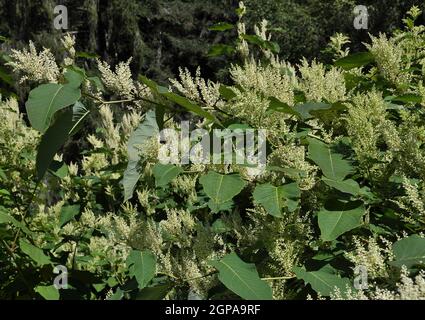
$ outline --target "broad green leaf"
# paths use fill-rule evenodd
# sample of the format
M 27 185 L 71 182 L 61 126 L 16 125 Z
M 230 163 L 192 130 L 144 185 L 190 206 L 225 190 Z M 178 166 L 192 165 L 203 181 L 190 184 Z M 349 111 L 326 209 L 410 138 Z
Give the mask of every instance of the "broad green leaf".
M 210 47 L 208 54 L 209 57 L 215 57 L 219 56 L 224 55 L 230 56 L 234 54 L 236 50 L 235 49 L 233 46 L 226 45 L 222 44 L 218 44 Z
M 233 90 L 231 89 L 233 88 L 224 85 L 220 85 L 219 92 L 222 97 L 229 101 L 231 100 L 237 96 Z
M 61 211 L 60 216 L 59 226 L 62 227 L 80 213 L 80 205 L 73 205 L 71 206 L 66 206 L 62 207 Z
M 405 95 L 394 97 L 388 100 L 392 101 L 406 103 L 420 103 L 423 101 L 423 97 L 419 95 L 411 94 L 405 94 Z
M 44 254 L 43 250 L 39 248 L 34 246 L 25 240 L 24 239 L 20 239 L 19 244 L 20 242 L 20 249 L 34 261 L 36 262 L 38 266 L 41 266 L 46 265 L 51 263 L 50 258 Z
M 51 127 L 49 127 L 42 137 L 39 145 L 37 149 L 36 168 L 38 181 L 39 180 L 43 179 L 44 176 L 52 162 L 55 155 L 69 137 L 69 133 L 73 126 L 73 113 L 71 108 L 67 108 L 67 109 L 60 113 L 55 121 Z
M 0 180 L 6 180 L 7 178 L 7 177 L 3 169 L 1 167 L 0 170 Z
M 164 129 L 164 125 L 165 119 L 164 120 L 165 114 L 165 107 L 161 106 L 156 106 L 155 111 L 155 113 L 157 125 L 160 131 Z
M 52 174 L 60 179 L 64 179 L 69 173 L 68 167 L 65 163 L 57 161 L 53 161 L 53 162 L 49 168 L 49 169 Z
M 212 114 L 205 110 L 197 104 L 182 96 L 170 91 L 167 87 L 159 86 L 155 81 L 151 80 L 146 77 L 141 75 L 139 77 L 140 81 L 149 87 L 153 92 L 162 96 L 188 110 L 211 121 L 219 123 L 218 119 Z
M 163 187 L 167 185 L 181 173 L 183 172 L 183 169 L 174 165 L 164 165 L 160 163 L 159 163 L 155 165 L 153 169 L 153 173 L 155 177 L 155 183 L 157 187 Z
M 209 30 L 214 31 L 223 31 L 232 30 L 234 27 L 234 25 L 229 23 L 224 22 L 220 22 L 208 28 Z
M 313 290 L 323 296 L 330 296 L 335 290 L 337 287 L 341 292 L 345 292 L 347 288 L 352 286 L 350 280 L 346 278 L 342 278 L 336 274 L 334 269 L 329 265 L 327 265 L 317 271 L 313 271 L 307 272 L 304 268 L 296 267 L 295 266 L 293 270 L 297 277 L 299 279 L 303 280 L 306 284 L 310 284 Z
M 347 110 L 347 106 L 346 103 L 348 102 L 338 101 L 340 102 L 336 102 L 329 105 L 331 107 L 320 109 L 322 108 L 310 110 L 309 113 L 314 117 L 319 119 L 324 122 L 329 122 L 339 117 L 340 117 L 340 113 Z
M 175 103 L 196 114 L 214 122 L 218 122 L 218 120 L 210 113 L 195 103 L 184 97 L 177 94 L 173 92 L 168 91 L 168 89 L 166 90 L 159 90 L 160 94 L 165 97 L 169 100 Z
M 154 255 L 148 250 L 141 252 L 142 251 L 132 250 L 130 254 L 127 259 L 127 265 L 129 269 L 130 275 L 131 277 L 135 277 L 139 285 L 139 289 L 145 288 L 148 283 L 154 278 L 156 271 L 156 259 Z
M 286 201 L 285 206 L 288 207 L 289 211 L 291 212 L 295 211 L 298 207 L 299 201 L 301 194 L 299 187 L 297 183 L 291 183 L 279 187 L 280 189 L 281 194 L 282 194 Z
M 318 221 L 321 232 L 321 237 L 323 241 L 332 241 L 336 239 L 341 235 L 362 225 L 363 223 L 363 216 L 365 212 L 364 205 L 360 202 L 351 202 L 343 203 L 339 202 L 336 207 L 329 210 L 324 208 L 318 212 Z
M 322 177 L 322 181 L 323 181 L 328 185 L 344 193 L 353 194 L 351 195 L 358 196 L 361 191 L 359 184 L 354 180 L 350 179 L 349 179 L 342 181 L 338 181 L 326 178 L 327 177 Z
M 291 212 L 295 210 L 298 203 L 296 199 L 300 197 L 300 192 L 298 187 L 296 183 L 292 183 L 284 186 L 276 187 L 269 184 L 258 185 L 255 189 L 253 195 L 254 201 L 262 205 L 266 209 L 269 214 L 279 218 L 282 217 L 282 208 L 287 205 Z
M 108 298 L 106 299 L 108 300 L 115 301 L 122 300 L 124 296 L 124 292 L 121 288 L 117 288 L 117 290 Z
M 260 48 L 269 50 L 276 54 L 280 52 L 280 48 L 278 44 L 270 41 L 264 40 L 259 36 L 258 35 L 254 35 L 242 34 L 241 37 L 243 39 L 249 43 L 259 46 Z
M 90 109 L 89 111 L 81 102 L 76 102 L 73 107 L 72 109 L 73 115 L 72 119 L 73 125 L 69 132 L 69 136 L 71 136 L 77 133 L 82 126 L 85 120 L 90 113 Z
M 134 191 L 135 188 L 140 178 L 140 174 L 138 165 L 138 161 L 133 161 L 129 160 L 127 168 L 124 173 L 122 182 L 124 190 L 124 200 L 127 201 L 133 197 Z
M 368 52 L 361 52 L 359 53 L 355 53 L 348 56 L 340 59 L 335 62 L 335 66 L 341 67 L 345 70 L 349 70 L 355 68 L 361 67 L 369 64 L 373 62 L 375 59 L 372 53 Z
M 271 96 L 268 111 L 273 111 L 277 112 L 284 113 L 296 116 L 296 117 L 301 119 L 302 117 L 302 115 L 295 109 L 291 107 L 287 104 Z
M 81 70 L 71 67 L 67 69 L 65 74 L 64 75 L 65 78 L 67 82 L 67 85 L 72 87 L 75 88 L 79 88 L 85 77 L 85 73 L 84 70 Z
M 231 253 L 222 258 L 220 261 L 212 261 L 209 263 L 219 271 L 219 280 L 230 290 L 244 299 L 249 300 L 273 300 L 272 291 L 269 285 L 265 281 L 261 280 L 254 264 L 248 264 L 241 260 L 235 253 Z
M 425 238 L 421 237 L 417 235 L 412 235 L 394 243 L 393 247 L 394 259 L 395 260 L 389 263 L 394 266 L 400 267 L 404 265 L 408 268 L 418 265 L 425 265 Z
M 308 149 L 309 153 L 309 158 L 315 162 L 319 166 L 323 173 L 327 178 L 332 180 L 339 181 L 343 180 L 348 174 L 352 173 L 353 169 L 349 161 L 345 160 L 340 154 L 332 152 L 329 146 L 322 142 L 316 139 L 312 138 L 308 138 L 309 145 Z
M 307 120 L 312 118 L 315 116 L 310 112 L 322 110 L 327 110 L 332 108 L 332 105 L 330 104 L 319 102 L 306 102 L 308 103 L 299 104 L 295 105 L 293 109 L 296 112 L 301 116 L 303 120 Z
M 41 295 L 45 300 L 59 300 L 60 296 L 58 289 L 53 285 L 49 286 L 37 286 L 35 289 L 35 291 Z
M 282 217 L 282 209 L 284 205 L 284 200 L 282 196 L 278 187 L 275 187 L 269 184 L 264 184 L 262 185 L 258 185 L 255 189 L 253 193 L 254 201 L 262 205 L 266 209 L 269 214 L 279 218 Z
M 27 102 L 26 103 L 26 110 L 32 127 L 41 132 L 44 133 L 50 125 L 53 115 L 58 111 L 66 107 L 75 104 L 80 99 L 81 95 L 80 89 L 77 88 L 72 85 L 66 85 L 50 83 L 51 84 L 45 84 L 38 87 L 31 91 Z
M 132 198 L 134 191 L 134 189 L 140 177 L 138 166 L 140 158 L 140 154 L 143 154 L 144 150 L 144 145 L 149 139 L 153 137 L 159 133 L 159 129 L 156 120 L 155 110 L 152 110 L 148 112 L 147 111 L 145 119 L 132 134 L 129 139 L 127 147 L 128 155 L 129 162 L 123 178 L 122 182 L 124 189 L 124 197 L 126 201 Z
M 163 300 L 173 287 L 171 284 L 161 284 L 163 285 L 159 285 L 151 287 L 146 287 L 143 289 L 138 293 L 137 294 L 135 298 L 137 300 Z
M 231 124 L 226 128 L 232 130 L 236 130 L 245 131 L 252 128 L 251 126 L 247 124 L 246 124 L 235 123 Z M 255 167 L 255 165 L 252 166 Z
M 94 53 L 84 52 L 76 52 L 76 57 L 90 59 L 96 59 L 100 57 L 98 55 Z
M 30 235 L 32 233 L 31 232 L 24 224 L 20 222 L 10 215 L 6 209 L 2 207 L 0 207 L 0 224 L 11 224 L 15 227 L 20 229 L 26 234 Z
M 220 211 L 220 206 L 227 203 L 231 200 L 242 191 L 246 184 L 239 175 L 232 174 L 230 175 L 222 175 L 215 172 L 210 171 L 207 175 L 202 176 L 199 180 L 203 187 L 204 191 L 210 199 L 209 206 L 214 213 Z
M 215 233 L 219 234 L 224 233 L 232 230 L 228 227 L 222 219 L 218 219 L 212 224 L 211 229 L 214 233 Z

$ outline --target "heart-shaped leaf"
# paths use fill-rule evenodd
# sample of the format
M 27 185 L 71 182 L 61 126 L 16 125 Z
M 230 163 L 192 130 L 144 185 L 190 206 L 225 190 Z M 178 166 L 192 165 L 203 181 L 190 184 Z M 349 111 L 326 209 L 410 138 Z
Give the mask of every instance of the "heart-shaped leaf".
M 248 264 L 241 260 L 234 252 L 224 257 L 219 261 L 212 261 L 209 263 L 219 271 L 219 280 L 230 290 L 246 300 L 273 300 L 272 291 L 269 285 L 265 281 L 261 280 L 254 264 Z

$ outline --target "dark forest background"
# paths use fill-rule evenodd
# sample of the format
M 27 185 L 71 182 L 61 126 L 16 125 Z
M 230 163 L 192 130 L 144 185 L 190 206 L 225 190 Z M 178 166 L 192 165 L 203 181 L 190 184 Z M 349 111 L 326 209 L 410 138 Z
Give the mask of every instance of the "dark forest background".
M 210 31 L 208 27 L 220 21 L 235 22 L 237 18 L 235 11 L 239 1 L 229 0 L 32 0 L 0 0 L 0 35 L 10 39 L 4 46 L 21 47 L 31 39 L 41 46 L 57 49 L 61 32 L 53 29 L 54 7 L 59 4 L 68 6 L 69 22 L 69 31 L 77 33 L 77 50 L 95 53 L 112 64 L 133 57 L 132 66 L 134 73 L 142 73 L 158 81 L 163 82 L 177 74 L 179 65 L 194 70 L 198 65 L 202 66 L 203 74 L 210 78 L 222 77 L 221 71 L 228 61 L 222 57 L 208 58 L 208 49 L 214 44 L 233 41 L 232 34 Z M 400 26 L 400 22 L 406 11 L 414 4 L 423 6 L 423 1 L 386 0 L 382 1 L 364 0 L 360 2 L 351 0 L 244 0 L 247 9 L 246 24 L 251 27 L 265 18 L 270 21 L 271 26 L 278 29 L 272 40 L 280 45 L 282 57 L 296 63 L 304 56 L 310 59 L 321 56 L 330 36 L 337 32 L 346 33 L 352 40 L 351 46 L 356 52 L 362 49 L 362 43 L 368 40 L 368 33 L 389 32 Z M 369 29 L 360 31 L 353 28 L 353 9 L 358 3 L 369 7 Z

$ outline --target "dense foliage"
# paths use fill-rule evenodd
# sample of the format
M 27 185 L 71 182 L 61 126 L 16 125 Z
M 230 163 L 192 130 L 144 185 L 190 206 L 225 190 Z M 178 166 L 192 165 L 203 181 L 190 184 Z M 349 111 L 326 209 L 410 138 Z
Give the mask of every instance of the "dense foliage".
M 214 48 L 234 53 L 242 62 L 229 66 L 231 82 L 224 84 L 204 79 L 200 68 L 194 73 L 184 68 L 167 88 L 141 75 L 134 79 L 130 70 L 130 60 L 111 66 L 102 60 L 95 60 L 97 71 L 87 69 L 87 59 L 76 53 L 74 36 L 66 34 L 61 41 L 63 52 L 59 63 L 49 49 L 37 49 L 31 41 L 28 48 L 2 55 L 8 67 L 18 76 L 20 85 L 31 87 L 23 115 L 14 96 L 3 100 L 0 105 L 0 267 L 0 299 L 230 299 L 423 299 L 425 295 L 425 152 L 425 85 L 425 26 L 415 23 L 421 13 L 417 7 L 412 8 L 404 20 L 404 28 L 391 35 L 372 36 L 365 52 L 351 54 L 346 46 L 348 39 L 340 34 L 333 37 L 328 49 L 334 55 L 332 64 L 326 65 L 316 60 L 292 64 L 278 57 L 278 45 L 270 40 L 266 24 L 258 25 L 250 35 L 244 24 L 245 7 L 240 5 L 236 25 L 222 23 L 213 27 L 216 31 L 239 30 L 232 43 Z M 183 131 L 181 119 L 191 119 L 191 129 L 266 129 L 268 152 L 266 165 L 230 164 L 161 164 L 159 153 L 164 137 L 159 134 L 163 128 Z M 58 290 L 53 284 L 59 264 L 68 270 L 68 288 Z M 355 286 L 358 267 L 367 271 L 368 288 Z
M 31 40 L 50 49 L 59 59 L 61 51 L 60 39 L 63 32 L 54 29 L 52 22 L 55 15 L 53 11 L 57 4 L 67 5 L 69 18 L 69 31 L 77 33 L 76 51 L 95 53 L 108 63 L 115 64 L 133 56 L 131 67 L 134 74 L 142 73 L 155 80 L 164 83 L 171 77 L 177 77 L 179 65 L 193 71 L 202 64 L 204 76 L 213 79 L 227 79 L 226 61 L 221 58 L 210 59 L 208 55 L 209 49 L 213 44 L 230 42 L 228 35 L 208 30 L 211 25 L 219 21 L 235 22 L 238 18 L 234 13 L 239 1 L 231 0 L 78 0 L 0 0 L 0 15 L 8 18 L 0 20 L 0 34 L 24 46 Z M 335 32 L 345 33 L 350 37 L 352 51 L 363 51 L 362 43 L 368 39 L 368 33 L 376 35 L 381 31 L 388 32 L 401 26 L 400 21 L 405 12 L 414 4 L 421 5 L 422 0 L 403 0 L 381 1 L 365 0 L 360 4 L 368 6 L 369 20 L 368 30 L 357 30 L 353 28 L 354 8 L 358 3 L 353 0 L 260 0 L 247 0 L 247 26 L 252 27 L 266 18 L 269 22 L 269 27 L 273 27 L 273 40 L 282 47 L 281 57 L 293 63 L 298 63 L 300 57 L 314 58 L 320 56 L 327 58 L 321 51 Z

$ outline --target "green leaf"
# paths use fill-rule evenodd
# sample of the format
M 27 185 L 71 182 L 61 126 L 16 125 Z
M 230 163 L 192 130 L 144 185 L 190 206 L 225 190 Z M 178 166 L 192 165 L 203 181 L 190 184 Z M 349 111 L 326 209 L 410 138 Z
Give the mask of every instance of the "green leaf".
M 309 145 L 308 149 L 309 153 L 309 158 L 315 162 L 319 166 L 323 173 L 327 178 L 332 180 L 339 181 L 343 180 L 347 175 L 353 172 L 353 169 L 349 161 L 343 159 L 342 155 L 332 152 L 329 146 L 322 142 L 316 139 L 311 138 L 307 138 Z
M 323 241 L 332 241 L 336 239 L 341 235 L 362 225 L 363 223 L 363 216 L 365 212 L 364 205 L 360 202 L 345 202 L 347 203 L 338 202 L 336 206 L 329 210 L 324 208 L 318 212 L 318 221 L 321 232 L 321 237 Z
M 50 172 L 55 176 L 60 179 L 64 179 L 69 173 L 68 167 L 65 163 L 57 161 L 53 161 L 53 162 L 49 168 Z
M 249 300 L 273 300 L 272 291 L 269 285 L 265 281 L 261 280 L 254 264 L 248 264 L 241 260 L 235 253 L 231 253 L 222 258 L 220 261 L 212 261 L 209 263 L 219 271 L 219 280 L 230 290 L 244 299 Z
M 153 169 L 153 173 L 155 177 L 155 181 L 156 187 L 163 187 L 165 186 L 174 179 L 181 173 L 183 172 L 183 169 L 179 167 L 172 165 L 164 165 L 160 163 L 159 163 L 155 165 Z
M 32 127 L 41 132 L 44 133 L 49 126 L 54 114 L 58 111 L 66 107 L 75 104 L 80 99 L 81 95 L 80 90 L 72 85 L 64 85 L 51 83 L 42 85 L 32 90 L 26 103 L 26 110 Z
M 249 43 L 256 45 L 261 48 L 264 49 L 269 50 L 276 54 L 280 52 L 280 48 L 278 44 L 274 42 L 263 40 L 260 36 L 256 35 L 250 35 L 244 34 L 240 37 Z
M 293 109 L 296 112 L 300 115 L 303 120 L 307 120 L 312 118 L 315 116 L 310 112 L 324 110 L 329 110 L 333 106 L 330 104 L 319 102 L 306 102 L 308 103 L 299 104 L 295 105 Z
M 61 112 L 51 127 L 48 128 L 48 129 L 42 137 L 39 145 L 37 149 L 36 165 L 37 177 L 39 181 L 43 179 L 44 176 L 51 164 L 55 155 L 69 137 L 69 133 L 73 126 L 73 113 L 71 108 L 67 108 L 64 112 Z
M 173 286 L 170 284 L 161 284 L 163 285 L 159 285 L 151 287 L 146 287 L 139 292 L 134 299 L 139 300 L 161 300 L 165 298 L 168 293 L 169 293 Z
M 322 177 L 322 181 L 323 181 L 328 185 L 344 193 L 347 193 L 355 196 L 359 195 L 359 194 L 361 190 L 359 184 L 355 181 L 351 179 L 349 179 L 342 181 L 338 181 L 326 178 L 327 177 Z
M 273 111 L 293 115 L 300 119 L 302 118 L 302 115 L 296 110 L 288 105 L 289 104 L 284 103 L 277 99 L 271 96 L 268 111 Z
M 90 109 L 89 111 L 81 102 L 76 102 L 73 107 L 72 110 L 73 114 L 72 119 L 73 125 L 72 127 L 69 131 L 69 136 L 71 136 L 77 133 L 82 126 L 83 123 L 86 118 L 90 113 Z
M 220 95 L 228 101 L 232 100 L 233 99 L 237 96 L 235 92 L 229 87 L 224 85 L 220 85 L 219 91 Z
M 195 103 L 184 97 L 175 93 L 170 91 L 167 87 L 160 86 L 153 81 L 144 76 L 139 76 L 140 81 L 146 85 L 155 93 L 160 95 L 190 111 L 198 115 L 215 122 L 219 123 L 218 119 L 212 114 L 202 108 Z
M 279 218 L 282 217 L 282 209 L 284 205 L 284 200 L 280 192 L 280 189 L 269 184 L 264 184 L 262 185 L 258 185 L 255 189 L 253 193 L 254 201 L 262 205 L 266 209 L 269 214 Z
M 168 91 L 168 88 L 166 91 L 162 89 L 158 91 L 162 96 L 166 97 L 169 100 L 175 103 L 196 114 L 214 122 L 218 122 L 214 115 L 213 115 L 196 104 L 188 99 L 173 92 Z
M 350 279 L 345 278 L 341 278 L 329 264 L 317 271 L 313 271 L 307 272 L 304 268 L 296 267 L 295 266 L 293 270 L 297 277 L 299 279 L 303 280 L 306 284 L 310 284 L 313 290 L 323 296 L 330 296 L 335 290 L 336 287 L 342 292 L 346 291 L 347 287 L 352 287 Z
M 67 85 L 72 87 L 75 88 L 79 88 L 85 77 L 85 75 L 84 70 L 73 69 L 72 67 L 71 67 L 67 69 L 65 74 L 64 75 L 65 78 L 67 82 Z
M 98 55 L 94 53 L 84 52 L 76 52 L 76 57 L 81 58 L 92 59 L 96 59 L 100 57 Z
M 349 70 L 367 65 L 373 62 L 374 62 L 375 58 L 371 52 L 359 52 L 361 53 L 356 53 L 340 59 L 335 62 L 335 66 L 341 67 L 345 70 Z
M 291 183 L 279 187 L 281 193 L 285 199 L 286 200 L 285 205 L 288 209 L 291 212 L 295 211 L 298 207 L 299 201 L 301 194 L 299 187 L 297 183 Z
M 300 197 L 300 191 L 296 183 L 292 183 L 284 186 L 276 187 L 269 184 L 258 185 L 255 189 L 253 195 L 254 201 L 262 205 L 266 209 L 269 214 L 279 218 L 282 217 L 282 209 L 284 206 L 288 206 L 291 212 L 295 210 L 299 201 L 295 200 Z
M 127 265 L 129 269 L 130 276 L 135 278 L 139 285 L 139 289 L 145 288 L 148 283 L 154 278 L 156 271 L 156 257 L 150 251 L 146 250 L 142 252 L 140 251 L 134 250 L 130 252 L 130 253 L 127 259 Z
M 36 262 L 38 266 L 41 266 L 46 265 L 51 263 L 50 258 L 44 254 L 43 250 L 39 248 L 34 246 L 25 240 L 24 239 L 20 239 L 19 244 L 20 242 L 20 248 L 22 252 L 29 256 L 32 260 Z
M 236 50 L 235 49 L 233 46 L 226 45 L 222 44 L 218 44 L 210 47 L 208 54 L 209 57 L 215 57 L 223 55 L 230 56 L 234 54 Z
M 1 167 L 0 170 L 0 180 L 6 180 L 7 178 L 6 174 L 5 173 Z
M 139 153 L 143 154 L 144 150 L 144 144 L 151 138 L 159 133 L 159 129 L 157 124 L 155 111 L 153 110 L 146 113 L 145 119 L 132 134 L 129 139 L 127 147 L 128 155 L 129 162 L 123 178 L 122 182 L 124 189 L 124 196 L 125 202 L 133 197 L 134 189 L 140 177 L 138 166 L 140 158 Z
M 405 266 L 408 268 L 419 265 L 425 265 L 425 238 L 421 237 L 418 235 L 412 235 L 394 243 L 393 245 L 394 261 L 390 262 L 391 265 L 398 267 Z
M 38 293 L 46 300 L 59 300 L 60 296 L 58 289 L 53 285 L 49 286 L 37 286 L 34 290 Z
M 235 174 L 227 175 L 222 175 L 212 171 L 205 175 L 200 178 L 200 183 L 202 184 L 204 191 L 210 199 L 209 204 L 210 209 L 214 212 L 220 211 L 220 207 L 226 203 L 233 199 L 233 197 L 239 194 L 245 186 L 246 182 L 242 180 L 240 176 Z
M 394 97 L 393 98 L 387 100 L 398 102 L 407 103 L 420 103 L 423 101 L 423 97 L 419 95 L 413 94 L 405 94 L 405 95 Z
M 61 211 L 60 216 L 59 226 L 62 227 L 80 213 L 80 205 L 73 205 L 71 206 L 66 206 L 62 207 Z
M 98 90 L 102 92 L 105 91 L 104 85 L 103 84 L 100 78 L 96 76 L 92 76 L 94 77 L 87 77 L 87 80 Z
M 229 23 L 224 22 L 220 22 L 208 28 L 209 30 L 214 31 L 223 31 L 232 30 L 234 27 L 234 25 Z
M 218 219 L 212 224 L 211 229 L 214 233 L 219 234 L 225 233 L 232 230 L 232 229 L 228 227 L 222 219 Z
M 108 298 L 107 299 L 107 300 L 116 301 L 122 300 L 124 296 L 124 292 L 121 288 L 117 288 L 117 290 Z
M 30 235 L 31 235 L 31 231 L 22 223 L 20 222 L 10 215 L 6 209 L 2 207 L 0 207 L 0 224 L 11 224 L 15 227 L 21 229 L 25 234 Z

